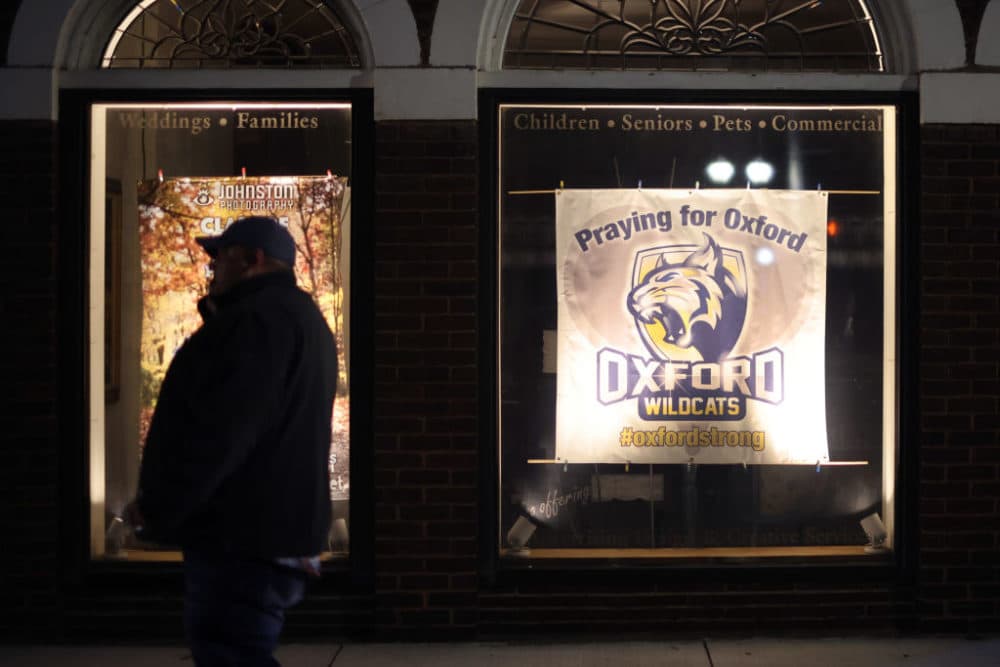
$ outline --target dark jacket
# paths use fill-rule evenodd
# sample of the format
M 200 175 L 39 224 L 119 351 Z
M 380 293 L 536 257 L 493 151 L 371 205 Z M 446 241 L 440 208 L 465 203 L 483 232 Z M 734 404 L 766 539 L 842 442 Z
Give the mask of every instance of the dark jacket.
M 137 498 L 147 539 L 198 549 L 261 558 L 313 555 L 325 550 L 330 522 L 329 454 L 331 438 L 331 412 L 337 384 L 337 358 L 335 340 L 312 297 L 295 286 L 293 274 L 279 271 L 247 279 L 214 300 L 218 311 L 177 351 L 164 379 L 144 449 Z

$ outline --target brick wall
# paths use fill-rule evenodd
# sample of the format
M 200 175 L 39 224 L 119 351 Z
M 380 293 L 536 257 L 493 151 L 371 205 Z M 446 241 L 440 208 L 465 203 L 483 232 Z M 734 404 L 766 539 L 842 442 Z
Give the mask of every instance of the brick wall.
M 921 257 L 920 567 L 917 585 L 896 587 L 877 581 L 781 579 L 764 573 L 730 580 L 723 575 L 704 580 L 679 572 L 633 577 L 538 576 L 479 590 L 477 555 L 478 517 L 477 218 L 478 203 L 476 125 L 472 122 L 382 122 L 376 127 L 375 304 L 375 598 L 329 590 L 316 594 L 290 619 L 289 636 L 333 637 L 378 631 L 381 638 L 419 638 L 609 632 L 772 634 L 893 631 L 912 627 L 934 632 L 998 632 L 1000 622 L 1000 302 L 1000 126 L 924 126 Z M 0 535 L 0 638 L 178 638 L 179 579 L 160 588 L 172 594 L 119 590 L 114 597 L 60 587 L 59 571 L 56 298 L 55 137 L 50 123 L 0 122 L 0 234 L 8 253 L 0 272 L 2 314 L 9 353 L 0 358 L 3 400 L 0 406 Z
M 924 126 L 923 131 L 923 182 L 921 340 L 921 464 L 920 506 L 922 612 L 930 628 L 940 631 L 1000 630 L 1000 409 L 1000 193 L 1000 126 Z
M 920 447 L 919 522 L 920 566 L 916 585 L 794 579 L 796 583 L 775 582 L 761 570 L 760 581 L 747 584 L 717 576 L 708 582 L 684 577 L 681 573 L 650 576 L 648 581 L 625 580 L 615 584 L 615 574 L 598 576 L 599 583 L 582 584 L 558 575 L 528 578 L 481 594 L 481 632 L 487 635 L 548 633 L 641 632 L 691 634 L 717 626 L 721 634 L 748 633 L 778 634 L 895 631 L 917 629 L 929 632 L 979 633 L 1000 631 L 1000 368 L 1000 126 L 924 126 L 922 131 L 923 158 L 920 283 L 920 442 L 903 444 Z
M 438 630 L 453 636 L 473 630 L 475 622 L 478 517 L 476 320 L 477 262 L 477 193 L 476 126 L 473 122 L 385 122 L 376 126 L 375 313 L 375 420 L 376 576 L 378 624 L 399 635 L 426 639 Z
M 483 595 L 480 632 L 483 637 L 526 636 L 649 637 L 842 635 L 847 634 L 882 634 L 904 632 L 913 628 L 914 608 L 911 591 L 892 588 L 883 583 L 859 583 L 846 580 L 797 582 L 801 577 L 793 574 L 784 582 L 771 581 L 746 583 L 720 581 L 725 577 L 696 575 L 680 569 L 628 577 L 627 581 L 615 582 L 621 573 L 594 574 L 592 582 L 561 582 L 557 573 L 548 582 L 538 576 L 533 581 Z
M 55 205 L 55 126 L 48 121 L 28 122 L 0 121 L 0 245 L 4 250 L 4 260 L 0 264 L 0 321 L 3 327 L 4 352 L 0 359 L 0 481 L 0 636 L 12 634 L 12 628 L 21 624 L 41 636 L 57 621 L 60 604 L 57 586 L 59 539 L 57 520 L 58 468 L 56 404 L 57 384 L 56 313 L 57 307 Z

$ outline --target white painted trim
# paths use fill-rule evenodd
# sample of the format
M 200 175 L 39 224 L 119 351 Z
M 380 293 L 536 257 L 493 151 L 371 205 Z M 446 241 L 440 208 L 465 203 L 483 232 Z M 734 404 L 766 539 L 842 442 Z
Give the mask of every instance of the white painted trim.
M 105 554 L 105 541 L 107 498 L 106 471 L 106 418 L 104 369 L 105 365 L 105 225 L 106 129 L 108 124 L 103 122 L 105 115 L 102 110 L 89 116 L 92 147 L 90 165 L 90 197 L 88 252 L 89 259 L 87 344 L 88 372 L 88 427 L 90 522 L 90 547 L 92 558 Z
M 1000 73 L 925 73 L 920 76 L 921 100 L 921 123 L 951 123 L 960 124 L 983 123 L 1000 124 Z
M 900 0 L 868 0 L 868 7 L 879 35 L 879 39 L 886 73 L 895 74 L 914 74 L 917 70 L 917 45 L 913 37 L 913 30 L 908 10 Z
M 483 18 L 487 0 L 439 0 L 433 28 L 430 57 L 430 64 L 435 67 L 439 66 L 450 67 L 475 67 L 477 63 L 477 56 L 481 34 L 484 26 Z
M 130 0 L 38 0 L 23 3 L 15 19 L 6 68 L 0 69 L 0 87 L 7 92 L 0 113 L 1 118 L 55 118 L 58 87 L 133 88 L 314 88 L 318 89 L 367 88 L 376 85 L 377 116 L 382 119 L 476 119 L 476 87 L 633 89 L 834 90 L 909 90 L 926 81 L 933 89 L 922 90 L 924 122 L 989 122 L 997 120 L 996 81 L 989 75 L 952 73 L 953 79 L 897 75 L 674 73 L 499 70 L 506 33 L 518 0 L 440 0 L 431 49 L 432 69 L 420 68 L 415 21 L 406 0 L 343 0 L 352 8 L 354 26 L 370 44 L 368 54 L 378 64 L 377 71 L 324 70 L 186 71 L 94 70 L 83 49 L 101 31 L 108 12 L 127 5 Z M 937 0 L 901 0 L 890 23 L 912 32 L 908 37 L 916 42 L 920 70 L 940 71 L 964 66 L 964 42 L 960 18 L 954 3 Z M 1000 2 L 994 0 L 987 9 L 983 34 L 1000 20 Z M 980 53 L 992 53 L 994 39 L 980 39 Z M 960 109 L 948 103 L 953 99 L 967 100 Z M 887 7 L 890 0 L 878 0 L 877 7 Z M 901 25 L 907 18 L 913 28 Z M 478 76 L 471 67 L 478 62 Z M 61 48 L 71 57 L 58 55 Z M 61 63 L 54 72 L 52 63 Z
M 899 74 L 931 70 L 945 70 L 963 67 L 965 63 L 965 43 L 960 14 L 954 2 L 947 0 L 869 0 L 874 14 L 880 22 L 883 36 L 883 49 L 890 51 L 887 56 L 893 64 L 893 72 Z M 481 71 L 492 72 L 501 71 L 504 46 L 513 14 L 521 0 L 486 0 L 480 32 L 477 64 Z
M 221 89 L 334 89 L 367 88 L 372 86 L 374 78 L 372 71 L 332 69 L 321 70 L 157 70 L 153 76 L 149 70 L 133 69 L 114 69 L 110 70 L 85 70 L 60 72 L 59 87 L 67 89 L 85 88 L 106 89 L 153 90 L 163 88 Z
M 54 57 L 58 50 L 61 33 L 76 0 L 22 1 L 12 26 L 7 56 L 7 66 L 50 67 L 55 63 Z
M 135 9 L 136 0 L 106 0 L 102 3 L 90 2 L 82 2 L 78 0 L 63 24 L 60 40 L 52 61 L 58 68 L 66 70 L 92 69 L 100 66 L 101 58 L 108 42 L 115 30 L 130 11 Z
M 7 59 L 8 66 L 50 67 L 54 65 L 74 69 L 93 65 L 80 61 L 89 50 L 83 42 L 100 41 L 99 51 L 107 37 L 103 33 L 113 29 L 101 19 L 111 6 L 117 7 L 123 0 L 98 3 L 88 0 L 35 0 L 22 3 L 13 25 Z M 432 65 L 461 68 L 476 63 L 482 71 L 500 71 L 503 48 L 510 22 L 519 0 L 441 0 L 437 11 L 431 49 Z M 883 21 L 902 22 L 907 14 L 912 39 L 916 44 L 916 71 L 948 70 L 964 66 L 965 44 L 960 15 L 954 3 L 941 0 L 902 0 L 903 9 L 893 3 L 901 0 L 878 0 L 875 4 Z M 362 51 L 374 65 L 388 67 L 419 65 L 419 46 L 413 14 L 405 0 L 344 0 L 344 19 L 358 32 Z M 987 9 L 983 25 L 983 35 L 998 21 L 998 4 L 995 0 Z M 985 58 L 999 48 L 992 39 L 980 39 L 979 48 Z M 92 34 L 102 31 L 99 38 Z
M 888 535 L 885 547 L 893 549 L 897 511 L 897 497 L 896 470 L 900 449 L 898 424 L 901 420 L 899 414 L 900 408 L 897 400 L 900 374 L 899 361 L 898 299 L 897 268 L 900 259 L 896 252 L 900 221 L 897 211 L 897 194 L 902 184 L 897 182 L 898 168 L 897 124 L 900 120 L 890 107 L 883 107 L 883 249 L 883 353 L 882 374 L 883 378 L 882 451 L 882 515 Z
M 955 2 L 942 0 L 904 0 L 909 15 L 913 38 L 916 44 L 917 70 L 921 72 L 945 70 L 965 67 L 965 40 L 961 17 Z
M 583 88 L 632 90 L 636 89 L 721 90 L 848 90 L 893 91 L 909 90 L 916 87 L 917 78 L 902 75 L 811 73 L 761 73 L 757 74 L 718 72 L 637 72 L 534 70 L 508 70 L 500 72 L 480 72 L 478 79 L 481 88 Z
M 22 2 L 12 28 L 7 60 L 9 66 L 55 66 L 71 70 L 97 68 L 105 46 L 129 5 L 138 4 L 137 0 L 32 0 Z M 419 44 L 412 12 L 405 0 L 334 0 L 331 4 L 354 36 L 363 62 L 369 67 L 379 64 L 399 66 L 419 64 Z
M 406 0 L 354 0 L 363 18 L 367 31 L 367 36 L 371 41 L 374 58 L 374 65 L 378 67 L 414 66 L 420 65 L 420 48 L 414 15 Z
M 992 0 L 987 6 L 985 10 L 978 35 L 975 57 L 975 64 L 985 66 L 1000 66 L 1000 39 L 996 39 L 1000 32 L 1000 1 Z
M 122 38 L 128 33 L 125 33 L 135 20 L 151 5 L 158 0 L 140 0 L 138 4 L 134 4 L 131 10 L 112 32 L 107 44 L 103 48 L 103 52 L 101 62 L 101 67 L 111 67 L 114 57 Z M 118 29 L 125 26 L 125 31 Z
M 0 68 L 0 90 L 4 91 L 0 105 L 0 120 L 19 120 L 36 119 L 52 120 L 56 119 L 56 73 L 50 68 L 42 67 L 38 68 Z
M 475 119 L 477 114 L 477 97 L 476 72 L 470 68 L 378 68 L 375 73 L 375 91 L 374 102 L 375 120 L 454 120 Z
M 478 69 L 485 72 L 496 72 L 502 69 L 503 53 L 508 32 L 520 0 L 485 0 L 486 5 L 479 30 L 479 44 L 477 56 Z

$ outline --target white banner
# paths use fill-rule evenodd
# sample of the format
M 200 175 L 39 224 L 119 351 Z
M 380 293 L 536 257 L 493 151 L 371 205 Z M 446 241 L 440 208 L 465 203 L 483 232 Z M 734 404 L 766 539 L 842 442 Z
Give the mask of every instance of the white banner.
M 618 190 L 561 190 L 556 195 L 558 326 L 556 458 L 570 462 L 790 464 L 828 462 L 824 391 L 827 193 L 814 191 L 736 190 Z

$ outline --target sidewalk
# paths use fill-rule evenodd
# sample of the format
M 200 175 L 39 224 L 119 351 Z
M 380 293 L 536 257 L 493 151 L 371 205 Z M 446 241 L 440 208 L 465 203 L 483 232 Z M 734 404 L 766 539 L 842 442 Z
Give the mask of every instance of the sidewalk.
M 930 638 L 856 639 L 805 639 L 704 640 L 652 642 L 552 643 L 356 644 L 287 645 L 280 649 L 277 656 L 284 667 L 498 667 L 510 665 L 520 667 L 649 667 L 667 665 L 674 667 L 727 667 L 751 665 L 761 667 L 997 667 L 1000 663 L 1000 639 L 971 640 Z M 107 666 L 180 667 L 193 665 L 187 651 L 179 647 L 0 646 L 0 665 L 7 667 L 103 667 Z

